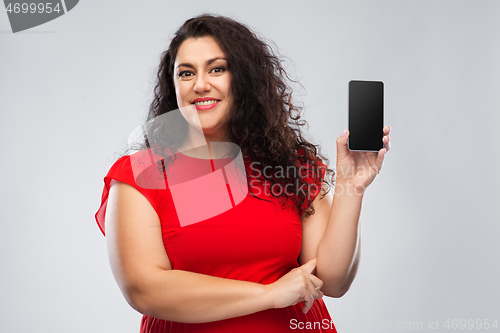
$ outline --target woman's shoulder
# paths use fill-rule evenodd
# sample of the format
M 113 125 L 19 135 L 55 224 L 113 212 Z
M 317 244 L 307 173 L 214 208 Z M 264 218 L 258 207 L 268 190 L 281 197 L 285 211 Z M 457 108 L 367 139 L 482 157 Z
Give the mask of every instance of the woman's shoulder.
M 140 193 L 146 197 L 158 214 L 159 211 L 156 200 L 156 190 L 161 185 L 165 188 L 165 183 L 157 182 L 153 182 L 153 180 L 148 178 L 147 174 L 151 168 L 140 169 L 143 168 L 138 162 L 140 159 L 141 154 L 133 155 L 124 155 L 118 158 L 112 165 L 104 178 L 104 184 L 101 199 L 101 203 L 95 215 L 95 218 L 104 236 L 105 234 L 105 218 L 109 194 L 112 186 L 116 181 L 127 184 L 137 189 Z
M 166 185 L 162 175 L 161 163 L 162 159 L 156 154 L 148 150 L 143 150 L 123 155 L 114 162 L 110 168 L 105 178 L 112 179 L 127 183 L 136 187 L 146 190 L 165 189 Z

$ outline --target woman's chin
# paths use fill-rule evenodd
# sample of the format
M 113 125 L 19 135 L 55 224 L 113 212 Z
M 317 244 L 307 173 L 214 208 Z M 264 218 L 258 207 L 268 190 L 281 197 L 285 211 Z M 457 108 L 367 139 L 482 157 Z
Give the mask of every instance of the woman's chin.
M 201 128 L 202 130 L 205 135 L 213 135 L 217 132 L 215 128 L 215 126 L 207 126 L 202 124 Z
M 204 136 L 208 139 L 212 139 L 220 137 L 221 134 L 218 126 L 214 125 L 213 126 L 202 124 L 202 126 L 201 126 Z

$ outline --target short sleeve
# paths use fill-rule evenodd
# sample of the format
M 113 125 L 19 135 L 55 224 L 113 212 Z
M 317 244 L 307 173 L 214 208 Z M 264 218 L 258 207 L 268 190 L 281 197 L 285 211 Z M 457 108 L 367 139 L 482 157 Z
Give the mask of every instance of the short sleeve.
M 128 184 L 137 189 L 140 193 L 144 195 L 158 214 L 158 209 L 155 190 L 142 187 L 137 185 L 132 168 L 130 156 L 126 155 L 116 161 L 111 167 L 104 179 L 104 186 L 101 199 L 101 203 L 99 208 L 95 215 L 96 222 L 105 237 L 105 216 L 109 193 L 111 180 L 114 179 Z

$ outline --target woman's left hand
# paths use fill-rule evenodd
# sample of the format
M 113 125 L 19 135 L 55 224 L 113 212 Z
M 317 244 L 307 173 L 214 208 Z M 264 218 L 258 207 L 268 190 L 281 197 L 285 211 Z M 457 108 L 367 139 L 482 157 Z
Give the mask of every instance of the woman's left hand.
M 380 171 L 382 167 L 385 155 L 390 150 L 390 139 L 389 134 L 391 129 L 389 125 L 383 128 L 384 135 L 382 140 L 384 147 L 377 152 L 349 151 L 348 144 L 349 131 L 346 129 L 343 136 L 338 137 L 337 141 L 337 155 L 336 184 L 352 185 L 357 193 L 364 193 L 365 189 L 369 186 Z

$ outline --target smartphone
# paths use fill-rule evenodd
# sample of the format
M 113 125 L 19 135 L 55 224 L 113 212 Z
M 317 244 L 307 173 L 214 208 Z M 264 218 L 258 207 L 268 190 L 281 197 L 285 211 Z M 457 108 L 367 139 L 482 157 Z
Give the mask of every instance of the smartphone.
M 348 117 L 348 127 L 349 131 L 348 146 L 349 150 L 354 151 L 378 151 L 383 148 L 383 135 L 384 114 L 383 110 L 384 90 L 384 84 L 380 81 L 365 81 L 353 80 L 349 82 Z

